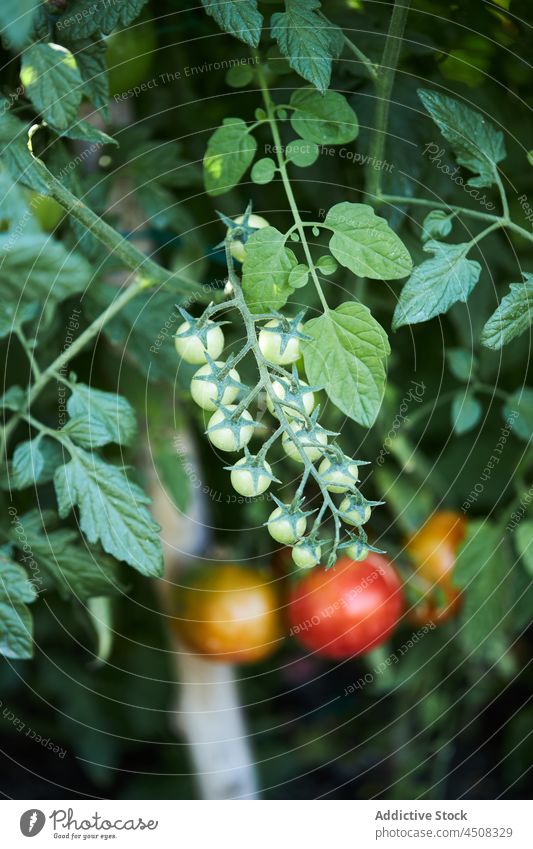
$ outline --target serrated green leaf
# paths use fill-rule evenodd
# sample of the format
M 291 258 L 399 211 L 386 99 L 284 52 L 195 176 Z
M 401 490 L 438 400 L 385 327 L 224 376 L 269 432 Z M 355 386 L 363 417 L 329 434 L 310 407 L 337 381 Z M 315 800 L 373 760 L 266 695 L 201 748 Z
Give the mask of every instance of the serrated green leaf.
M 524 273 L 524 283 L 511 283 L 509 293 L 503 297 L 499 306 L 483 327 L 480 339 L 483 345 L 494 350 L 499 349 L 527 330 L 533 322 L 533 274 Z
M 246 242 L 246 250 L 242 273 L 242 285 L 244 296 L 252 312 L 259 313 L 282 307 L 294 290 L 289 281 L 290 272 L 297 266 L 297 260 L 293 252 L 285 246 L 285 236 L 275 228 L 270 226 L 254 232 Z
M 517 390 L 509 396 L 502 410 L 503 417 L 506 421 L 511 420 L 513 423 L 512 427 L 515 434 L 523 440 L 527 442 L 531 440 L 533 433 L 533 389 L 526 387 Z
M 221 126 L 210 137 L 203 162 L 205 187 L 208 194 L 212 196 L 218 196 L 230 190 L 239 182 L 254 158 L 257 148 L 257 143 L 254 137 L 248 132 L 246 123 L 238 118 L 226 118 Z
M 26 604 L 33 602 L 36 597 L 35 589 L 22 567 L 3 554 L 0 554 L 0 654 L 11 659 L 27 659 L 32 657 L 33 651 L 33 632 L 32 619 Z
M 134 410 L 127 400 L 120 395 L 96 389 L 88 385 L 78 383 L 70 385 L 71 394 L 67 402 L 67 411 L 72 418 L 63 429 L 74 439 L 86 447 L 98 447 L 113 442 L 123 445 L 130 445 L 136 433 L 136 418 Z
M 296 90 L 291 97 L 290 103 L 293 108 L 290 120 L 293 130 L 304 140 L 314 142 L 318 145 L 331 144 L 346 144 L 356 139 L 359 131 L 357 116 L 343 95 L 333 91 L 326 91 L 323 95 L 314 88 L 309 87 Z
M 117 562 L 104 555 L 97 549 L 90 549 L 83 541 L 76 532 L 70 529 L 54 529 L 58 519 L 50 510 L 45 513 L 36 510 L 19 517 L 27 541 L 38 569 L 43 571 L 51 580 L 63 598 L 67 599 L 73 596 L 83 602 L 93 597 L 111 595 L 125 588 L 120 578 L 121 568 Z M 21 538 L 12 530 L 11 537 L 14 545 L 20 544 Z
M 63 246 L 63 244 L 44 234 L 22 235 L 13 240 L 7 235 L 0 235 L 0 294 L 5 299 L 20 299 L 24 303 L 36 301 L 44 302 L 48 300 L 58 302 L 84 289 L 91 279 L 91 267 L 82 256 Z
M 159 535 L 159 528 L 145 506 L 150 500 L 136 484 L 130 481 L 123 470 L 107 463 L 97 456 L 78 449 L 70 462 L 57 469 L 54 479 L 60 517 L 65 518 L 74 507 L 78 507 L 80 528 L 90 543 L 100 542 L 105 551 L 119 560 L 124 560 L 144 575 L 159 577 L 162 573 L 162 551 Z
M 462 392 L 458 392 L 454 397 L 452 403 L 452 425 L 456 434 L 459 435 L 466 433 L 476 426 L 480 419 L 482 411 L 481 403 L 471 394 Z
M 317 318 L 309 320 L 304 327 L 305 333 L 311 336 L 313 340 L 302 342 L 306 373 L 310 384 L 324 387 L 329 397 L 341 411 L 365 427 L 369 427 L 374 423 L 382 402 L 385 386 L 385 359 L 391 353 L 386 333 L 372 315 L 367 307 L 357 302 L 350 302 L 342 305 Z
M 517 550 L 531 578 L 533 578 L 533 521 L 529 520 L 522 520 L 514 532 L 514 537 Z
M 68 43 L 69 48 L 75 57 L 83 84 L 84 92 L 98 110 L 102 110 L 104 117 L 108 113 L 109 85 L 106 60 L 106 46 L 103 39 L 82 38 Z
M 66 130 L 61 131 L 60 135 L 64 137 L 91 142 L 94 142 L 102 145 L 111 144 L 118 147 L 118 141 L 110 136 L 106 133 L 94 127 L 88 122 L 84 120 L 78 120 Z
M 32 29 L 34 14 L 39 4 L 39 0 L 2 0 L 0 7 L 0 30 L 7 46 L 16 49 L 20 49 L 26 41 Z
M 449 213 L 443 210 L 432 210 L 425 218 L 423 222 L 422 237 L 423 242 L 433 239 L 443 238 L 449 235 L 452 229 L 452 223 L 455 216 L 453 212 Z
M 418 92 L 424 106 L 438 126 L 446 140 L 451 144 L 458 163 L 478 175 L 468 180 L 469 185 L 480 187 L 489 187 L 494 183 L 497 172 L 497 163 L 504 159 L 506 154 L 503 133 L 495 128 L 484 116 L 455 99 L 430 90 L 422 90 Z
M 26 92 L 36 109 L 51 126 L 64 131 L 76 118 L 81 101 L 82 91 L 82 80 L 73 54 L 61 45 L 49 43 L 31 45 L 23 54 L 20 74 L 20 78 Z
M 390 227 L 385 219 L 376 215 L 370 206 L 363 204 L 344 202 L 332 207 L 328 212 L 323 225 L 333 231 L 329 246 L 332 254 L 338 262 L 358 276 L 385 280 L 402 278 L 408 275 L 412 268 L 412 262 L 409 254 L 403 243 Z
M 146 5 L 147 0 L 104 0 L 73 0 L 69 5 L 68 10 L 59 20 L 56 24 L 58 32 L 63 36 L 74 38 L 87 37 L 96 32 L 101 32 L 107 35 L 120 26 L 126 26 L 137 18 L 142 9 Z
M 28 137 L 29 125 L 20 120 L 10 112 L 10 104 L 6 99 L 0 97 L 0 155 L 7 170 L 14 181 L 44 194 L 50 194 L 47 178 L 47 170 L 43 164 L 32 156 L 28 147 Z
M 321 7 L 319 0 L 285 0 L 285 12 L 272 14 L 271 25 L 271 33 L 278 43 L 281 53 L 287 58 L 292 69 L 322 92 L 328 88 L 331 79 L 332 61 L 338 54 L 338 45 L 333 32 L 334 28 L 328 21 L 316 13 Z
M 15 385 L 8 388 L 4 394 L 0 397 L 0 407 L 4 409 L 8 409 L 15 412 L 21 410 L 25 405 L 27 398 L 27 391 L 23 390 L 21 386 Z
M 256 0 L 202 0 L 202 4 L 205 10 L 216 22 L 222 30 L 234 36 L 250 46 L 257 47 L 260 39 L 263 20 L 262 14 L 258 11 Z
M 471 244 L 467 243 L 453 245 L 431 241 L 424 246 L 424 250 L 433 252 L 434 256 L 415 268 L 411 276 L 403 288 L 394 315 L 392 325 L 394 329 L 406 324 L 413 324 L 429 320 L 437 315 L 444 313 L 457 301 L 466 302 L 478 280 L 482 268 L 478 262 L 465 258 Z
M 16 489 L 23 489 L 30 486 L 46 483 L 52 480 L 55 470 L 65 459 L 64 449 L 54 440 L 46 437 L 38 437 L 19 443 L 16 448 L 11 462 L 9 484 Z
M 471 352 L 465 349 L 459 348 L 449 348 L 446 352 L 446 358 L 448 366 L 452 374 L 459 380 L 465 382 L 471 381 L 476 369 L 476 361 Z

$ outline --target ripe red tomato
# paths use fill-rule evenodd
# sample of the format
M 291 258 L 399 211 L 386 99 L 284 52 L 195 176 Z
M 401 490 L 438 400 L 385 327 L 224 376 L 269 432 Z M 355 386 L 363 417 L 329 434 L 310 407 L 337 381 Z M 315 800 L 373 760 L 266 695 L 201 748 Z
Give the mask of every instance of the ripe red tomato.
M 461 605 L 461 593 L 452 583 L 452 573 L 455 563 L 458 548 L 465 536 L 467 523 L 465 517 L 453 511 L 439 511 L 431 516 L 423 526 L 406 540 L 406 549 L 416 567 L 416 579 L 419 586 L 427 591 L 421 602 L 409 615 L 409 619 L 418 625 L 432 620 L 437 623 L 445 621 L 457 613 Z
M 357 562 L 345 557 L 338 560 L 334 568 L 330 570 L 315 568 L 293 587 L 290 594 L 289 615 L 290 632 L 307 648 L 316 653 L 332 659 L 342 659 L 365 653 L 384 642 L 397 626 L 403 611 L 403 590 L 399 577 L 391 562 L 382 555 L 370 552 L 366 560 Z
M 282 634 L 279 598 L 270 574 L 249 567 L 233 564 L 222 564 L 195 571 L 187 587 L 179 590 L 177 600 L 179 616 L 171 621 L 172 627 L 190 649 L 211 659 L 231 663 L 244 663 L 258 661 L 273 653 L 279 646 Z

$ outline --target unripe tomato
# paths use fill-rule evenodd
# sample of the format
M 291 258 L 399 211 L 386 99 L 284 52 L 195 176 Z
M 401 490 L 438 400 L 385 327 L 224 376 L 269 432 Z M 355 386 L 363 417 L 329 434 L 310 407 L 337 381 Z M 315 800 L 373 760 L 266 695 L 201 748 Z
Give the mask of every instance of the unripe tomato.
M 342 518 L 345 523 L 356 527 L 360 527 L 370 519 L 371 513 L 371 506 L 367 504 L 362 500 L 356 499 L 347 495 L 340 503 L 339 509 L 342 514 Z
M 254 429 L 253 420 L 250 414 L 247 410 L 243 411 L 240 417 L 238 430 L 235 433 L 229 426 L 213 429 L 213 427 L 224 421 L 224 414 L 221 410 L 217 410 L 210 419 L 208 425 L 207 434 L 209 439 L 214 446 L 224 451 L 237 451 L 241 450 L 248 444 L 252 437 Z M 229 405 L 226 409 L 230 411 L 237 409 L 237 405 Z
M 249 567 L 233 564 L 212 566 L 193 575 L 190 585 L 178 591 L 178 603 L 179 617 L 172 620 L 172 627 L 190 649 L 213 660 L 231 663 L 241 663 L 254 662 L 265 658 L 276 650 L 282 637 L 282 628 L 278 595 L 267 574 Z
M 134 22 L 127 28 L 113 32 L 106 40 L 106 61 L 108 69 L 110 95 L 125 93 L 131 88 L 146 80 L 152 68 L 154 55 L 157 45 L 155 28 L 151 19 Z
M 304 380 L 299 380 L 299 385 L 301 393 L 301 399 L 305 413 L 309 416 L 313 410 L 315 405 L 315 400 L 313 392 L 308 391 L 308 385 Z M 290 382 L 282 379 L 272 381 L 272 388 L 277 399 L 282 403 L 291 393 L 291 389 Z M 304 421 L 303 414 L 294 409 L 282 405 L 282 407 L 287 419 L 299 420 Z M 274 405 L 271 398 L 267 394 L 267 408 L 272 415 L 276 416 Z M 294 403 L 290 400 L 289 403 Z
M 304 539 L 295 545 L 292 550 L 292 558 L 295 564 L 299 569 L 304 570 L 312 569 L 315 566 L 320 562 L 321 554 L 321 549 L 320 545 L 314 544 Z
M 258 475 L 254 475 L 250 470 L 246 469 L 234 468 L 231 472 L 231 482 L 234 489 L 240 494 L 245 497 L 255 497 L 265 492 L 269 487 L 272 481 L 270 476 L 271 472 L 271 465 L 265 460 L 262 465 L 267 474 L 263 474 L 261 469 Z M 234 465 L 239 466 L 244 466 L 249 462 L 247 458 L 243 457 Z
M 258 342 L 260 349 L 264 356 L 268 361 L 278 365 L 287 365 L 296 362 L 300 356 L 300 341 L 296 336 L 289 339 L 286 346 L 283 351 L 281 350 L 282 344 L 282 335 L 274 330 L 268 330 L 264 328 L 280 328 L 282 325 L 278 319 L 272 319 L 266 323 L 259 333 Z M 298 332 L 303 332 L 303 324 L 300 323 L 297 328 Z
M 322 449 L 318 446 L 305 444 L 311 440 L 305 428 L 294 429 L 295 434 L 304 445 L 303 452 L 311 462 L 316 461 L 322 454 Z M 288 434 L 284 433 L 282 437 L 282 446 L 287 456 L 300 464 L 304 462 L 297 447 Z M 315 434 L 317 443 L 325 447 L 328 441 L 327 434 L 320 429 L 318 429 Z
M 180 336 L 179 334 L 189 330 L 190 326 L 189 322 L 185 321 L 178 328 L 176 333 L 175 342 L 176 351 L 180 357 L 188 363 L 197 365 L 207 363 L 206 352 L 214 361 L 218 358 L 222 352 L 224 347 L 224 336 L 221 328 L 212 321 L 208 321 L 208 326 L 211 325 L 207 333 L 207 345 L 205 345 L 200 337 L 196 335 Z
M 206 364 L 199 369 L 194 375 L 191 381 L 190 389 L 193 400 L 203 409 L 209 412 L 215 411 L 218 407 L 213 401 L 218 398 L 218 392 L 216 380 L 210 381 L 199 378 L 208 377 L 214 373 L 210 364 Z M 235 400 L 239 392 L 239 387 L 232 385 L 228 385 L 224 391 L 219 403 L 223 405 L 229 405 Z M 234 380 L 240 382 L 240 376 L 236 369 L 231 369 L 229 376 Z M 221 369 L 224 365 L 224 361 L 218 361 L 214 364 Z
M 442 622 L 455 615 L 461 607 L 461 592 L 452 584 L 452 575 L 458 549 L 465 536 L 467 523 L 465 517 L 453 511 L 439 511 L 432 515 L 424 525 L 406 540 L 406 550 L 416 567 L 416 579 L 422 588 L 426 587 L 427 591 L 420 604 L 409 613 L 409 619 L 416 624 L 421 624 L 429 621 Z
M 291 631 L 307 649 L 325 657 L 339 660 L 365 653 L 384 642 L 395 629 L 402 615 L 403 603 L 403 592 L 400 580 L 391 562 L 384 556 L 371 552 L 363 562 L 355 562 L 346 557 L 340 558 L 331 570 L 315 569 L 294 585 L 290 593 L 289 620 Z
M 62 219 L 65 213 L 63 208 L 54 198 L 26 189 L 25 193 L 32 213 L 42 230 L 49 232 L 53 232 Z
M 246 255 L 246 244 L 239 239 L 230 242 L 230 252 L 233 258 L 243 263 Z M 248 217 L 248 221 L 247 223 L 250 228 L 259 229 L 269 226 L 269 222 L 262 217 L 254 214 L 252 214 Z M 242 224 L 244 220 L 244 214 L 234 219 L 236 224 Z
M 270 515 L 268 522 L 268 530 L 273 539 L 282 544 L 287 545 L 293 545 L 305 533 L 307 522 L 306 517 L 303 515 L 296 517 L 293 524 L 283 510 L 278 506 Z
M 358 466 L 354 463 L 348 463 L 346 470 L 340 469 L 326 457 L 321 463 L 318 470 L 325 484 L 327 490 L 333 493 L 340 493 L 345 492 L 358 481 Z

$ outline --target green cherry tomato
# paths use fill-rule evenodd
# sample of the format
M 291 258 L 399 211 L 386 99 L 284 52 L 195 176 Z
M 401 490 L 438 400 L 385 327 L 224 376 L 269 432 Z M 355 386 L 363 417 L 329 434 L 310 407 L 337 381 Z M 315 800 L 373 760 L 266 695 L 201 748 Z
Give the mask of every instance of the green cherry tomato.
M 248 469 L 234 468 L 231 472 L 231 482 L 234 489 L 241 495 L 245 497 L 256 497 L 266 491 L 269 487 L 271 483 L 271 468 L 268 462 L 264 461 L 263 467 L 266 472 L 264 475 L 261 471 L 255 475 Z M 250 461 L 245 458 L 241 458 L 236 464 L 236 466 L 244 466 Z
M 346 471 L 336 468 L 335 464 L 331 462 L 329 458 L 324 458 L 320 465 L 318 470 L 328 491 L 334 493 L 341 493 L 346 491 L 358 481 L 358 466 L 354 463 L 348 463 Z
M 230 243 L 230 252 L 233 258 L 243 263 L 246 255 L 246 245 L 240 240 L 235 240 Z M 259 215 L 251 214 L 248 219 L 248 226 L 257 230 L 269 226 L 269 222 Z M 236 224 L 242 224 L 244 219 L 243 214 L 234 219 Z
M 110 96 L 126 93 L 130 89 L 147 79 L 152 69 L 154 55 L 157 45 L 155 28 L 152 20 L 148 19 L 132 23 L 127 28 L 113 32 L 106 40 L 106 61 L 108 69 Z
M 306 570 L 311 569 L 320 562 L 321 552 L 321 546 L 311 543 L 307 540 L 302 540 L 293 547 L 292 552 L 292 557 L 295 564 L 299 569 Z
M 217 404 L 214 403 L 214 399 L 218 399 L 218 390 L 216 381 L 204 380 L 199 378 L 208 377 L 214 373 L 210 364 L 206 364 L 199 369 L 192 378 L 190 387 L 191 395 L 196 404 L 206 411 L 211 412 L 217 410 Z M 221 398 L 218 403 L 224 405 L 231 404 L 236 398 L 239 392 L 239 387 L 231 385 L 225 389 Z M 240 377 L 236 369 L 231 369 L 229 376 L 234 380 L 240 382 Z M 222 361 L 218 361 L 214 364 L 220 369 L 226 364 Z
M 230 452 L 242 450 L 248 444 L 252 437 L 254 431 L 253 420 L 248 411 L 244 410 L 240 416 L 238 428 L 234 431 L 229 426 L 225 427 L 217 428 L 213 430 L 214 426 L 224 421 L 224 412 L 218 409 L 209 420 L 207 432 L 208 438 L 215 447 L 221 450 Z M 232 412 L 237 409 L 237 405 L 229 405 L 226 409 Z
M 319 459 L 323 452 L 321 447 L 313 445 L 305 445 L 306 441 L 311 440 L 305 428 L 294 429 L 295 436 L 304 444 L 303 451 L 309 461 L 314 462 Z M 282 447 L 287 456 L 300 464 L 304 462 L 296 445 L 288 434 L 284 433 L 282 437 Z M 320 428 L 315 435 L 318 443 L 322 446 L 326 447 L 328 439 L 327 436 Z
M 191 364 L 203 364 L 207 362 L 205 354 L 207 352 L 212 359 L 216 360 L 222 352 L 224 347 L 224 336 L 221 328 L 211 321 L 207 323 L 211 326 L 207 333 L 207 346 L 205 346 L 201 338 L 197 335 L 181 336 L 178 334 L 186 332 L 190 327 L 189 322 L 185 321 L 178 327 L 175 342 L 176 351 L 182 359 Z
M 299 516 L 293 524 L 287 517 L 286 512 L 278 506 L 270 515 L 268 521 L 268 531 L 272 538 L 278 542 L 285 545 L 292 545 L 298 541 L 305 533 L 307 522 L 305 516 Z
M 282 379 L 278 380 L 274 380 L 272 384 L 272 388 L 276 397 L 282 404 L 284 413 L 288 419 L 299 420 L 304 420 L 304 416 L 296 410 L 289 407 L 283 406 L 283 402 L 291 391 L 290 382 Z M 304 380 L 299 380 L 299 385 L 301 393 L 301 397 L 305 413 L 309 416 L 313 410 L 315 405 L 315 400 L 313 392 L 308 391 L 308 385 Z M 276 416 L 275 409 L 271 398 L 267 395 L 267 407 L 272 415 Z
M 260 332 L 258 340 L 260 349 L 266 359 L 270 362 L 280 365 L 287 365 L 296 362 L 300 356 L 300 341 L 297 337 L 289 339 L 285 349 L 281 351 L 282 341 L 282 334 L 274 330 L 283 327 L 278 319 L 272 319 L 266 323 Z M 303 323 L 298 325 L 298 331 L 303 331 Z M 264 328 L 274 328 L 270 330 Z
M 360 527 L 368 521 L 371 515 L 371 507 L 363 501 L 359 502 L 347 495 L 341 502 L 339 509 L 342 514 L 342 518 L 345 523 L 358 527 Z

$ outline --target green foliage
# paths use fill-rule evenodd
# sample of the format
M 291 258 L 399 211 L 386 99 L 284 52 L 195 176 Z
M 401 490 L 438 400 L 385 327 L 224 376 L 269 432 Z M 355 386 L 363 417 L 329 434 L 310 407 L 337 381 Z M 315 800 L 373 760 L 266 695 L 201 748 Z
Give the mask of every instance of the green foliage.
M 89 36 L 98 31 L 109 35 L 116 27 L 126 26 L 136 19 L 148 0 L 116 0 L 112 3 L 107 0 L 74 0 L 69 5 L 67 10 L 61 17 L 56 26 L 57 32 L 61 34 L 66 33 L 69 37 L 80 38 Z
M 58 130 L 66 130 L 76 117 L 81 100 L 82 90 L 82 82 L 74 55 L 59 44 L 34 44 L 23 53 L 20 78 L 28 96 L 45 121 Z
M 517 550 L 527 571 L 529 576 L 533 578 L 533 521 L 529 520 L 523 520 L 518 526 L 514 533 L 514 538 Z
M 124 560 L 144 575 L 159 576 L 162 572 L 162 556 L 161 545 L 158 535 L 159 529 L 146 507 L 150 500 L 137 485 L 130 480 L 122 469 L 107 463 L 96 455 L 77 449 L 69 463 L 57 468 L 54 479 L 60 517 L 64 518 L 77 506 L 79 510 L 79 520 L 81 529 L 90 543 L 100 542 L 105 551 L 120 560 Z
M 533 321 L 533 275 L 526 272 L 524 276 L 524 283 L 510 283 L 510 291 L 501 301 L 499 306 L 483 327 L 480 340 L 485 346 L 494 350 L 498 350 L 523 333 L 530 327 Z
M 204 174 L 206 191 L 214 197 L 225 193 L 234 187 L 240 180 L 252 162 L 257 148 L 257 143 L 254 137 L 250 134 L 246 124 L 241 118 L 225 118 L 222 126 L 217 129 L 210 138 L 204 159 Z
M 33 17 L 39 4 L 39 0 L 4 0 L 0 7 L 0 30 L 7 43 L 12 45 L 18 49 L 22 47 L 29 35 L 31 31 L 33 23 Z
M 292 250 L 285 247 L 286 237 L 274 227 L 267 227 L 253 233 L 246 244 L 246 254 L 243 266 L 242 283 L 245 298 L 252 311 L 258 313 L 283 307 L 295 287 L 290 281 L 290 275 L 297 265 L 297 260 Z
M 319 0 L 286 0 L 284 13 L 274 13 L 271 22 L 271 33 L 276 40 L 282 53 L 288 60 L 291 67 L 302 77 L 323 92 L 329 87 L 331 76 L 332 60 L 337 57 L 343 45 L 342 32 L 332 25 L 317 12 L 321 7 Z
M 533 389 L 526 387 L 522 387 L 509 395 L 502 411 L 505 419 L 513 421 L 513 432 L 524 441 L 529 442 L 533 431 Z
M 202 0 L 202 4 L 208 15 L 212 16 L 221 29 L 233 35 L 252 47 L 257 47 L 261 34 L 263 17 L 257 8 L 257 0 Z
M 423 228 L 421 237 L 423 242 L 434 239 L 444 238 L 450 234 L 453 225 L 454 213 L 449 213 L 444 210 L 432 210 L 425 218 L 423 222 Z
M 334 232 L 330 242 L 330 250 L 337 261 L 358 276 L 374 279 L 398 279 L 408 275 L 412 267 L 412 261 L 406 248 L 384 219 L 376 215 L 369 205 L 344 202 L 336 205 L 329 210 L 323 225 Z
M 453 397 L 451 414 L 452 416 L 452 425 L 456 434 L 461 435 L 470 431 L 477 425 L 481 417 L 482 409 L 480 402 L 474 397 L 472 393 L 460 391 Z
M 420 90 L 419 95 L 424 106 L 438 126 L 446 140 L 450 143 L 458 163 L 477 175 L 467 181 L 470 185 L 480 187 L 490 187 L 497 179 L 497 164 L 506 156 L 503 133 L 495 128 L 485 117 L 453 98 L 428 90 Z
M 357 116 L 344 96 L 338 92 L 328 91 L 321 95 L 315 88 L 302 88 L 294 91 L 290 100 L 290 104 L 293 109 L 290 120 L 293 129 L 303 140 L 319 144 L 348 144 L 358 137 L 359 128 Z
M 56 303 L 84 289 L 91 278 L 91 268 L 87 261 L 79 254 L 69 250 L 61 243 L 43 234 L 29 235 L 21 235 L 14 242 L 8 234 L 1 234 L 0 239 L 0 293 L 6 300 L 18 296 L 25 305 L 30 302 L 50 300 Z
M 71 394 L 67 403 L 67 408 L 70 418 L 64 430 L 72 439 L 84 447 L 99 447 L 113 442 L 123 445 L 130 445 L 136 433 L 136 419 L 134 410 L 126 399 L 114 393 L 105 392 L 83 384 L 70 384 Z
M 36 594 L 34 587 L 28 579 L 24 570 L 4 552 L 0 552 L 0 652 L 5 658 L 18 659 L 32 658 L 33 652 L 33 638 L 32 620 L 27 605 L 35 600 Z
M 437 315 L 447 312 L 452 305 L 458 301 L 466 302 L 479 278 L 481 267 L 477 261 L 467 259 L 466 255 L 470 247 L 470 243 L 451 245 L 430 240 L 423 249 L 434 254 L 432 258 L 417 266 L 403 288 L 395 310 L 392 325 L 394 329 L 406 324 L 413 324 L 429 320 Z
M 312 319 L 305 324 L 305 332 L 311 336 L 312 341 L 304 343 L 304 359 L 307 376 L 312 384 L 324 387 L 330 399 L 344 413 L 365 427 L 372 427 L 380 408 L 385 386 L 385 360 L 390 351 L 387 335 L 365 306 L 354 301 L 343 305 L 316 319 Z
M 57 442 L 38 434 L 35 438 L 19 443 L 14 452 L 11 465 L 11 473 L 8 484 L 16 489 L 23 489 L 27 487 L 50 482 L 53 478 L 55 469 L 64 460 L 64 454 Z

